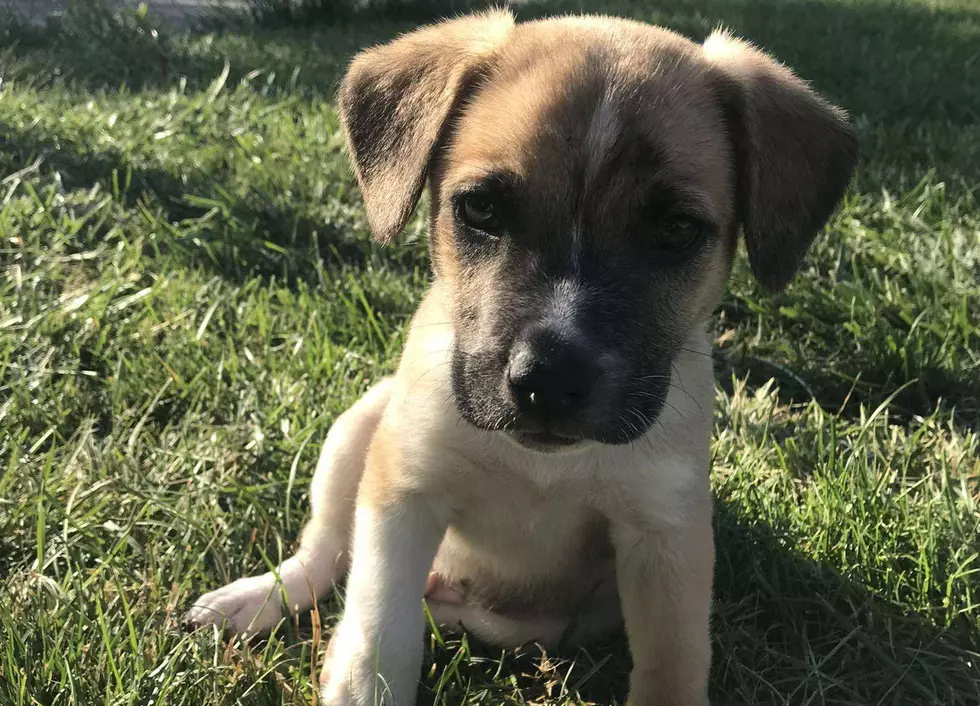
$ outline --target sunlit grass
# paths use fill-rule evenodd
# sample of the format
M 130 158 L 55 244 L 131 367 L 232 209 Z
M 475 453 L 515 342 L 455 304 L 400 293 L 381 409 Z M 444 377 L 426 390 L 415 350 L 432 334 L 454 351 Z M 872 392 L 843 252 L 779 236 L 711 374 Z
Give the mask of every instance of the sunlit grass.
M 405 22 L 281 29 L 237 28 L 213 34 L 153 35 L 152 18 L 32 29 L 6 19 L 0 27 L 0 632 L 0 704 L 309 704 L 321 641 L 308 620 L 282 626 L 273 639 L 250 646 L 177 630 L 177 619 L 197 594 L 272 563 L 291 549 L 308 507 L 306 492 L 318 448 L 333 418 L 397 361 L 405 326 L 429 278 L 420 216 L 413 220 L 401 244 L 383 251 L 371 243 L 331 103 L 334 86 L 351 51 L 406 28 Z M 855 114 L 864 152 L 855 185 L 793 286 L 783 295 L 763 295 L 740 261 L 716 322 L 719 382 L 714 449 L 718 537 L 713 690 L 719 704 L 976 704 L 980 699 L 978 584 L 980 365 L 980 225 L 975 190 L 980 182 L 980 83 L 964 80 L 980 45 L 980 11 L 962 2 L 730 2 L 608 3 L 592 5 L 665 23 L 699 37 L 721 21 L 770 48 Z M 621 639 L 560 655 L 502 653 L 455 638 L 432 636 L 421 698 L 438 703 L 612 703 L 624 696 L 628 663 Z M 328 631 L 337 602 L 320 606 Z

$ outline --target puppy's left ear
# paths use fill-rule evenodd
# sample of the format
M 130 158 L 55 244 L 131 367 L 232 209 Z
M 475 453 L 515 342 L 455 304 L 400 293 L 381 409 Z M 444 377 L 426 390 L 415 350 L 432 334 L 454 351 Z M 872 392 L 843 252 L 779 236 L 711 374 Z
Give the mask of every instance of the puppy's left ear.
M 748 44 L 717 31 L 703 43 L 704 56 L 722 73 L 721 89 L 735 148 L 738 215 L 743 226 L 750 263 L 756 278 L 768 289 L 781 290 L 797 271 L 812 240 L 830 217 L 850 181 L 857 155 L 856 136 L 844 112 L 823 99 L 784 66 Z
M 388 242 L 401 231 L 421 196 L 430 159 L 446 123 L 468 88 L 476 84 L 489 67 L 492 55 L 507 41 L 514 24 L 512 15 L 503 11 L 490 11 L 443 22 L 416 30 L 389 43 L 359 53 L 350 65 L 339 92 L 339 106 L 354 170 L 361 188 L 372 233 L 380 242 Z

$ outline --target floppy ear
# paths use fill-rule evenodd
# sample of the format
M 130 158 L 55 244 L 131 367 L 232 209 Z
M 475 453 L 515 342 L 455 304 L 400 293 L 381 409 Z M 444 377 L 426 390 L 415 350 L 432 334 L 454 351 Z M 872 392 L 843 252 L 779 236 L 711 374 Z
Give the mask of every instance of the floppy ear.
M 342 83 L 339 94 L 340 112 L 355 173 L 363 194 L 369 223 L 374 237 L 381 242 L 388 242 L 402 230 L 421 195 L 431 155 L 446 122 L 465 89 L 477 79 L 495 50 L 505 42 L 513 26 L 513 17 L 507 12 L 493 11 L 444 22 L 409 33 L 387 44 L 364 51 L 355 57 Z
M 735 146 L 738 215 L 743 226 L 750 263 L 756 277 L 767 289 L 782 289 L 797 271 L 812 240 L 825 223 L 840 200 L 852 174 L 857 154 L 856 137 L 845 113 L 819 96 L 784 66 L 748 44 L 717 31 L 703 43 L 706 59 L 722 72 L 727 115 Z

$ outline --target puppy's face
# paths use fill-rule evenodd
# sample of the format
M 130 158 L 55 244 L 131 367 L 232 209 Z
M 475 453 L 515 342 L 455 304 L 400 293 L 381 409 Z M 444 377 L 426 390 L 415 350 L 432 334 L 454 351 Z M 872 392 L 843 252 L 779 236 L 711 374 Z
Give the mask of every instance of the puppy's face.
M 669 36 L 625 49 L 575 31 L 551 32 L 546 24 L 526 26 L 468 100 L 431 165 L 432 234 L 437 272 L 452 283 L 454 327 L 453 390 L 460 413 L 478 427 L 506 430 L 522 443 L 539 448 L 561 448 L 585 440 L 622 444 L 644 433 L 656 418 L 672 383 L 671 361 L 690 333 L 715 306 L 734 250 L 734 156 L 718 92 L 694 48 Z
M 646 432 L 659 413 L 674 379 L 672 360 L 719 300 L 742 225 L 757 276 L 772 287 L 785 283 L 842 192 L 853 163 L 853 140 L 842 118 L 779 65 L 751 48 L 720 36 L 701 47 L 665 30 L 619 20 L 567 18 L 513 26 L 508 16 L 498 14 L 455 21 L 406 36 L 355 61 L 340 97 L 349 140 L 375 233 L 384 240 L 402 227 L 427 175 L 431 191 L 430 233 L 436 275 L 450 284 L 455 341 L 452 364 L 453 395 L 460 413 L 476 427 L 504 430 L 523 445 L 540 450 L 565 449 L 585 442 L 626 443 Z

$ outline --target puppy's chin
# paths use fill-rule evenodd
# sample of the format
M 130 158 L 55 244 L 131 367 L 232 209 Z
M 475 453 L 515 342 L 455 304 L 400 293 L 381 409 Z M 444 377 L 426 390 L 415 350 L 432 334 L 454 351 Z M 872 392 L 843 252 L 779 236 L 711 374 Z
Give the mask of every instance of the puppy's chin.
M 576 453 L 596 445 L 597 442 L 580 437 L 576 438 L 551 434 L 544 432 L 530 432 L 511 430 L 501 432 L 507 440 L 525 450 L 546 454 L 561 454 Z

